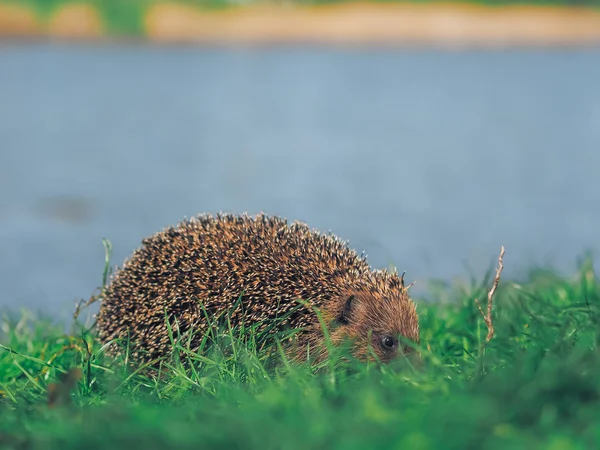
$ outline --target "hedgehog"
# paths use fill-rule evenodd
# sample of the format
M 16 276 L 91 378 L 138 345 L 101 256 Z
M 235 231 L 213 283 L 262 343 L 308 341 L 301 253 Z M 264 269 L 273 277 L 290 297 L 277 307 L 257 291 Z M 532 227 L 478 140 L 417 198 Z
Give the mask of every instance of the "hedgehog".
M 143 240 L 142 244 L 122 266 L 116 269 L 102 295 L 96 322 L 100 341 L 106 344 L 118 340 L 128 343 L 130 357 L 141 362 L 159 361 L 172 352 L 174 335 L 185 341 L 191 350 L 199 349 L 215 318 L 228 314 L 231 325 L 255 325 L 255 330 L 268 329 L 268 334 L 289 330 L 296 332 L 285 343 L 286 352 L 294 361 L 323 361 L 328 355 L 328 345 L 338 346 L 348 343 L 352 355 L 358 359 L 388 362 L 411 351 L 411 342 L 419 343 L 419 325 L 415 304 L 410 298 L 402 276 L 395 272 L 371 269 L 364 254 L 359 255 L 334 234 L 319 232 L 298 221 L 289 223 L 286 219 L 261 213 L 255 216 L 219 213 L 215 215 L 203 214 L 179 223 Z

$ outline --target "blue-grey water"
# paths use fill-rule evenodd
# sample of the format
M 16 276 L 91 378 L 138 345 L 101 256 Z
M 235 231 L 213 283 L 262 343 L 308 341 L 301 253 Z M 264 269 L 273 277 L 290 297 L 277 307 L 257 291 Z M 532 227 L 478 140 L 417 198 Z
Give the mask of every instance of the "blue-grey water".
M 133 46 L 80 46 L 2 43 L 0 53 L 0 309 L 35 308 L 64 318 L 76 300 L 88 296 L 102 279 L 104 236 L 114 243 L 113 263 L 120 263 L 146 236 L 199 212 L 269 212 L 304 221 L 317 228 L 332 231 L 366 254 L 376 268 L 393 264 L 423 285 L 426 279 L 481 276 L 496 258 L 501 244 L 506 245 L 505 275 L 519 277 L 532 267 L 548 264 L 569 275 L 583 251 L 600 249 L 600 50 L 438 51 L 431 50 L 280 48 L 201 49 Z

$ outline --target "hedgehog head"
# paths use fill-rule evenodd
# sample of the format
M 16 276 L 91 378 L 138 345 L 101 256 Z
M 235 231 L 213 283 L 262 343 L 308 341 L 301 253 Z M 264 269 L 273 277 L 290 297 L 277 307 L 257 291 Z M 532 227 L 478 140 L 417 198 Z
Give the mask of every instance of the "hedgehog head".
M 415 305 L 408 296 L 407 291 L 399 277 L 397 284 L 393 278 L 385 277 L 385 289 L 379 289 L 372 285 L 365 289 L 344 291 L 336 303 L 339 305 L 334 318 L 335 325 L 331 332 L 331 341 L 335 344 L 349 339 L 353 344 L 353 352 L 356 357 L 363 360 L 373 359 L 373 351 L 380 361 L 388 362 L 400 355 L 408 354 L 411 349 L 406 345 L 406 339 L 419 343 L 419 333 L 418 318 Z

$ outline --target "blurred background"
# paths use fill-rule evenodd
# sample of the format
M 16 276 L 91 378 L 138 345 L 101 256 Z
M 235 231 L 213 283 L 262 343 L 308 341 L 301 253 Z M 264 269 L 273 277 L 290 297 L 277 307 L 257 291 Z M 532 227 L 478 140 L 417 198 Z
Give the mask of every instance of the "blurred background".
M 401 2 L 312 4 L 292 1 L 273 3 L 216 0 L 171 2 L 107 0 L 80 2 L 38 0 L 0 1 L 0 305 L 1 309 L 30 308 L 67 319 L 76 301 L 88 297 L 101 282 L 104 263 L 103 237 L 113 242 L 113 266 L 121 264 L 144 237 L 201 212 L 268 212 L 341 236 L 378 268 L 397 266 L 424 296 L 431 279 L 481 278 L 495 262 L 501 245 L 506 246 L 505 277 L 520 278 L 536 267 L 551 267 L 568 276 L 584 252 L 598 253 L 600 212 L 600 2 L 558 1 L 554 5 L 418 3 Z

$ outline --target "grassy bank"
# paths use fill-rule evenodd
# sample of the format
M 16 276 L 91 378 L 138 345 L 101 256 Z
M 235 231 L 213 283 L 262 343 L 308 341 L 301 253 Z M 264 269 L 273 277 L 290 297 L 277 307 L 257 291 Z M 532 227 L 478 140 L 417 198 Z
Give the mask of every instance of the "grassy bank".
M 534 448 L 555 449 L 596 448 L 600 442 L 600 326 L 600 290 L 590 261 L 585 261 L 576 276 L 567 280 L 547 271 L 535 271 L 524 283 L 501 282 L 494 301 L 495 337 L 485 346 L 486 327 L 473 299 L 484 299 L 489 282 L 473 287 L 466 285 L 443 286 L 431 296 L 443 300 L 434 304 L 419 302 L 422 332 L 421 358 L 381 367 L 350 362 L 326 365 L 319 373 L 309 368 L 276 365 L 250 341 L 236 341 L 197 360 L 194 369 L 186 369 L 175 361 L 163 367 L 161 373 L 148 376 L 127 368 L 123 360 L 109 360 L 91 335 L 75 327 L 72 335 L 63 335 L 63 327 L 26 315 L 2 323 L 0 358 L 0 448 L 124 448 L 133 444 L 143 448 L 227 448 L 296 449 L 317 448 L 504 449 Z M 69 395 L 69 378 L 59 375 L 70 370 L 74 387 Z
M 277 35 L 277 23 L 283 20 L 291 23 L 293 29 L 295 21 L 294 16 L 285 13 L 292 5 L 300 16 L 309 12 L 309 19 L 302 18 L 302 28 L 319 27 L 321 21 L 326 20 L 327 29 L 342 27 L 342 31 L 337 31 L 334 35 L 351 33 L 344 24 L 349 9 L 352 22 L 367 22 L 366 34 L 373 34 L 369 24 L 373 20 L 382 21 L 390 13 L 401 16 L 400 21 L 391 25 L 380 23 L 372 27 L 411 28 L 401 20 L 402 15 L 411 15 L 417 10 L 417 20 L 422 21 L 421 15 L 423 10 L 426 19 L 440 8 L 443 21 L 446 14 L 450 14 L 450 22 L 456 14 L 468 23 L 489 20 L 488 15 L 498 12 L 505 15 L 501 29 L 511 30 L 516 26 L 516 33 L 522 33 L 522 25 L 509 25 L 510 21 L 541 22 L 541 27 L 553 30 L 550 35 L 582 35 L 572 30 L 579 26 L 593 30 L 582 33 L 595 35 L 596 23 L 580 16 L 600 11 L 600 0 L 477 0 L 460 2 L 441 0 L 372 0 L 359 3 L 364 10 L 355 18 L 352 13 L 356 0 L 287 0 L 266 2 L 258 0 L 179 0 L 173 1 L 141 0 L 0 0 L 0 34 L 25 34 L 78 37 L 119 36 L 161 36 L 165 27 L 183 28 L 184 32 L 170 31 L 180 37 L 189 38 L 189 27 L 193 28 L 193 36 L 196 40 L 204 36 L 220 36 L 219 31 L 212 30 L 213 25 L 234 33 L 255 25 Z M 222 23 L 219 15 L 211 15 L 224 10 L 247 14 L 254 19 Z M 401 34 L 403 39 L 414 39 L 414 31 Z M 572 25 L 552 20 L 557 14 Z M 473 12 L 469 6 L 492 7 Z M 267 15 L 258 25 L 253 22 L 259 15 Z M 474 32 L 467 29 L 461 33 L 470 36 Z M 511 6 L 524 6 L 527 8 L 512 10 Z M 424 23 L 419 27 L 431 28 L 432 24 Z M 207 22 L 197 18 L 206 16 Z M 401 7 L 398 11 L 388 8 Z M 317 17 L 316 22 L 311 20 L 313 16 Z
M 405 46 L 499 48 L 530 46 L 567 46 L 598 45 L 600 39 L 600 0 L 592 0 L 593 4 L 556 4 L 554 0 L 525 2 L 506 0 L 482 3 L 379 0 L 369 1 L 343 0 L 332 2 L 307 2 L 303 1 L 277 2 L 233 2 L 229 0 L 216 0 L 163 2 L 146 0 L 133 1 L 101 0 L 92 1 L 36 0 L 0 0 L 0 36 L 12 36 L 76 40 L 102 40 L 118 38 L 142 38 L 151 42 L 232 45 L 312 44 L 323 45 L 396 45 Z
M 201 9 L 252 4 L 284 4 L 288 3 L 302 5 L 318 5 L 347 3 L 353 0 L 304 0 L 278 1 L 248 0 L 244 1 L 238 0 L 130 0 L 126 2 L 115 0 L 0 0 L 0 3 L 13 3 L 30 6 L 42 13 L 48 13 L 60 6 L 71 3 L 83 3 L 92 5 L 105 12 L 108 17 L 117 17 L 121 15 L 139 14 L 149 7 L 161 3 L 174 3 L 196 7 Z M 600 0 L 471 0 L 466 3 L 489 5 L 563 5 L 572 6 L 593 5 L 600 6 Z M 449 3 L 449 0 L 370 0 L 374 3 Z

